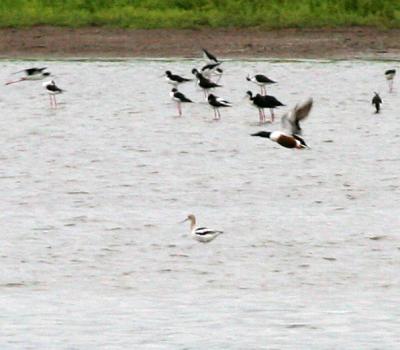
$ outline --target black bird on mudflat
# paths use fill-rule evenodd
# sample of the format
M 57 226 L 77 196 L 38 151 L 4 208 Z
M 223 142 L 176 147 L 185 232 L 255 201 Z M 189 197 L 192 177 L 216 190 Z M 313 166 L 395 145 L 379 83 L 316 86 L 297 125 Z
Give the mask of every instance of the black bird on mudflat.
M 378 93 L 374 92 L 374 97 L 372 99 L 372 103 L 375 107 L 376 111 L 375 112 L 376 114 L 380 112 L 380 104 L 382 104 L 382 100 L 379 95 Z
M 221 118 L 220 111 L 219 113 L 219 108 L 224 107 L 231 107 L 232 105 L 230 102 L 223 99 L 212 94 L 209 94 L 208 98 L 208 102 L 213 109 L 214 111 L 214 119 L 218 120 L 219 119 Z
M 177 103 L 178 112 L 179 116 L 182 116 L 181 104 L 184 103 L 193 103 L 193 101 L 186 97 L 183 93 L 179 92 L 176 88 L 173 88 L 170 93 L 170 95 L 171 99 Z
M 260 86 L 261 92 L 262 95 L 266 95 L 267 93 L 265 86 L 268 85 L 277 83 L 264 75 L 262 74 L 257 74 L 253 76 L 252 77 L 248 75 L 246 78 L 246 80 L 254 83 Z
M 203 76 L 198 70 L 194 68 L 192 71 L 192 72 L 196 77 L 198 80 L 197 84 L 198 84 L 199 87 L 203 89 L 205 97 L 206 99 L 208 96 L 208 94 L 209 90 L 217 87 L 221 87 L 223 86 L 216 83 L 215 83 Z
M 169 70 L 165 72 L 167 82 L 175 86 L 179 85 L 179 84 L 191 81 L 191 80 L 175 74 L 172 74 Z
M 253 95 L 251 91 L 247 91 L 246 94 L 252 103 L 259 111 L 260 123 L 264 123 L 265 121 L 265 115 L 264 110 L 265 108 L 269 108 L 271 113 L 271 122 L 275 121 L 274 120 L 274 108 L 281 106 L 286 106 L 278 100 L 273 96 L 269 95 L 262 95 L 258 94 L 254 96 Z
M 389 92 L 392 92 L 393 90 L 393 81 L 396 74 L 396 70 L 394 69 L 390 69 L 385 71 L 385 76 L 388 82 L 389 88 Z

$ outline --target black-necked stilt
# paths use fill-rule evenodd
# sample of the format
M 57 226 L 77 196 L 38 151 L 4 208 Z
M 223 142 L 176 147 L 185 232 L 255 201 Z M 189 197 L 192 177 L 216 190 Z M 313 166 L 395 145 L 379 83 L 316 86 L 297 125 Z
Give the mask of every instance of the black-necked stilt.
M 211 63 L 206 65 L 202 67 L 200 71 L 203 76 L 211 77 L 211 74 L 215 73 L 215 72 L 220 64 L 222 63 L 218 62 L 216 63 Z
M 246 94 L 249 98 L 253 105 L 258 108 L 259 112 L 260 123 L 264 123 L 265 121 L 265 115 L 264 110 L 265 108 L 269 108 L 271 113 L 271 122 L 275 121 L 274 120 L 274 109 L 280 106 L 286 106 L 283 104 L 273 96 L 269 95 L 262 95 L 258 94 L 254 96 L 253 95 L 251 91 L 247 91 Z
M 214 111 L 214 119 L 217 120 L 221 118 L 220 111 L 219 113 L 219 108 L 224 107 L 231 107 L 232 105 L 231 103 L 223 99 L 212 94 L 209 94 L 208 97 L 208 102 L 212 107 Z
M 284 131 L 261 131 L 250 135 L 253 136 L 257 136 L 265 138 L 269 138 L 270 140 L 275 142 L 284 147 L 289 148 L 296 148 L 298 149 L 309 148 L 304 139 L 300 136 L 301 134 L 300 121 L 306 118 L 309 114 L 313 105 L 313 101 L 311 97 L 304 103 L 300 105 L 296 105 L 295 108 L 288 113 L 283 116 L 281 121 L 282 127 Z
M 165 72 L 167 82 L 175 86 L 179 85 L 179 84 L 191 81 L 193 79 L 188 79 L 178 75 L 170 73 L 172 72 L 168 70 L 168 71 Z
M 192 72 L 196 77 L 198 86 L 203 89 L 204 95 L 207 99 L 209 90 L 218 87 L 222 87 L 222 86 L 216 83 L 215 83 L 208 79 L 203 76 L 197 69 L 193 69 Z
M 197 227 L 196 224 L 196 220 L 195 215 L 191 214 L 181 223 L 188 221 L 190 221 L 190 231 L 193 238 L 198 241 L 202 243 L 207 243 L 213 240 L 219 235 L 223 233 L 223 231 L 217 230 L 209 229 L 205 227 Z
M 60 94 L 66 90 L 60 89 L 60 88 L 56 86 L 55 82 L 52 80 L 50 81 L 44 82 L 43 85 L 48 93 L 49 94 L 50 102 L 50 107 L 57 107 L 57 105 L 56 96 L 54 95 Z
M 46 72 L 44 71 L 48 68 L 47 67 L 39 68 L 33 67 L 35 68 L 31 68 L 25 69 L 14 73 L 12 74 L 24 73 L 24 76 L 16 80 L 10 81 L 5 84 L 6 85 L 24 81 L 41 80 L 45 78 L 50 76 L 50 72 Z
M 392 92 L 393 90 L 393 84 L 394 78 L 396 74 L 396 70 L 395 69 L 391 69 L 386 71 L 385 72 L 385 76 L 388 82 L 389 86 L 389 92 Z
M 182 116 L 181 104 L 184 103 L 193 103 L 193 101 L 192 101 L 186 97 L 183 93 L 179 92 L 176 88 L 173 88 L 170 93 L 171 99 L 177 103 L 177 105 L 179 116 Z
M 203 48 L 202 51 L 203 49 L 203 54 L 205 58 L 211 62 L 217 63 L 219 62 L 215 55 L 211 54 L 210 52 Z
M 375 107 L 376 111 L 375 112 L 376 114 L 380 112 L 380 104 L 382 104 L 382 100 L 379 95 L 378 93 L 374 92 L 374 97 L 372 99 L 372 103 Z
M 266 95 L 267 93 L 265 85 L 275 84 L 276 82 L 270 79 L 264 75 L 260 74 L 257 74 L 253 76 L 249 76 L 249 74 L 246 78 L 246 80 L 254 83 L 260 86 L 261 92 L 262 95 Z

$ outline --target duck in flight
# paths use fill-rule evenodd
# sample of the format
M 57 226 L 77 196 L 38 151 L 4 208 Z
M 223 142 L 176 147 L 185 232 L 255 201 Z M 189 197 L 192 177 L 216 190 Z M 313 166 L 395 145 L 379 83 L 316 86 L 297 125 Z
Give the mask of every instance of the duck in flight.
M 281 120 L 282 127 L 283 131 L 261 131 L 250 135 L 253 136 L 257 136 L 265 138 L 269 138 L 270 140 L 275 142 L 284 147 L 289 148 L 293 148 L 300 149 L 309 148 L 304 139 L 300 135 L 302 134 L 302 130 L 300 126 L 300 122 L 306 118 L 309 114 L 312 108 L 313 104 L 313 99 L 311 98 L 302 104 L 297 105 L 289 112 L 284 115 Z
M 223 233 L 223 231 L 217 230 L 209 229 L 205 227 L 197 227 L 196 224 L 196 217 L 192 214 L 191 214 L 187 216 L 187 218 L 181 223 L 188 221 L 190 221 L 190 229 L 192 237 L 196 240 L 203 243 L 207 243 L 213 240 L 218 236 Z

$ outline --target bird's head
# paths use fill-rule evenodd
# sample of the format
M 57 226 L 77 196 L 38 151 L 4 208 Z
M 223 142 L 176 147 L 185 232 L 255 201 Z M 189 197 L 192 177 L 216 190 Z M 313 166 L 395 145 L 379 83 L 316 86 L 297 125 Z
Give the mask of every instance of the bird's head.
M 177 88 L 172 88 L 172 90 L 171 91 L 175 93 L 176 92 L 178 91 Z

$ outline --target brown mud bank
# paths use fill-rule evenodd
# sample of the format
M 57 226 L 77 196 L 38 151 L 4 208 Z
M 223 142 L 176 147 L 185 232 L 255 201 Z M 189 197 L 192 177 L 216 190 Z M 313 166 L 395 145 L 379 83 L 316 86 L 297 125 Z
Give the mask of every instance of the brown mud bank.
M 184 57 L 193 58 L 200 57 L 203 46 L 222 58 L 286 58 L 290 59 L 301 58 L 344 59 L 361 58 L 392 59 L 400 59 L 400 29 L 395 29 L 383 31 L 372 28 L 357 27 L 334 29 L 286 29 L 269 31 L 253 29 L 216 29 L 182 30 L 166 29 L 146 30 L 115 29 L 94 27 L 84 28 L 69 28 L 41 26 L 25 29 L 0 29 L 0 58 L 61 58 L 78 57 L 82 58 L 111 57 L 117 58 L 140 57 L 168 58 L 173 57 Z

